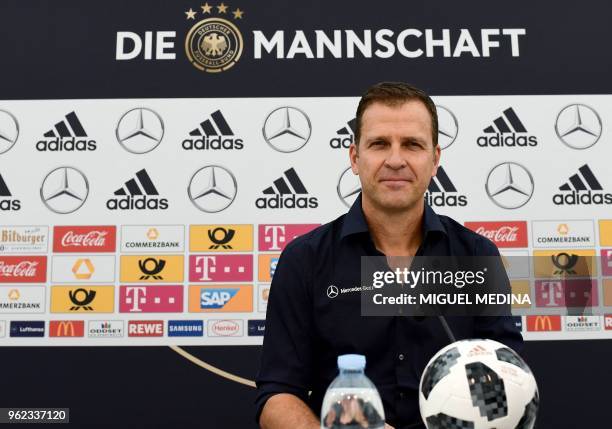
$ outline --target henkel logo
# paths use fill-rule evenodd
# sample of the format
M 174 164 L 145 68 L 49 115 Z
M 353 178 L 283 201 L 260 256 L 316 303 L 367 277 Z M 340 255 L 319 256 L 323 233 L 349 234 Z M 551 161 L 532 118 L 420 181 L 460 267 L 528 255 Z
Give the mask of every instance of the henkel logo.
M 252 285 L 247 285 L 233 284 L 231 285 L 220 285 L 190 286 L 189 293 L 189 312 L 230 312 L 234 313 L 241 312 L 253 312 L 253 289 Z
M 526 316 L 527 324 L 527 331 L 561 331 L 561 316 L 555 315 L 530 315 Z
M 160 320 L 154 321 L 128 321 L 128 337 L 162 337 L 164 332 L 163 326 L 164 322 Z
M 602 275 L 607 276 L 612 276 L 612 249 L 602 249 L 601 252 L 601 259 Z
M 48 226 L 2 226 L 0 229 L 0 254 L 21 253 L 34 253 L 47 252 L 49 232 Z
M 213 320 L 208 321 L 208 332 L 209 336 L 216 337 L 237 337 L 244 336 L 244 320 L 237 319 Z
M 84 321 L 72 321 L 74 320 L 64 321 L 53 320 L 49 322 L 49 337 L 84 337 Z
M 258 280 L 261 282 L 271 282 L 276 269 L 277 264 L 280 256 L 279 254 L 260 254 L 258 257 Z
M 287 244 L 297 237 L 311 231 L 321 224 L 259 224 L 258 233 L 259 238 L 258 242 L 260 251 L 274 251 L 278 252 L 284 249 Z
M 485 237 L 494 242 L 498 248 L 520 248 L 528 246 L 527 233 L 527 221 L 516 221 L 494 222 L 465 222 L 464 226 Z
M 597 281 L 593 279 L 566 279 L 562 280 L 536 280 L 535 286 L 536 306 L 539 307 L 553 308 L 564 307 L 574 308 L 593 307 L 598 305 Z
M 196 282 L 249 282 L 253 280 L 253 255 L 190 255 L 189 268 L 189 281 Z
M 46 281 L 47 261 L 47 256 L 0 256 L 0 283 L 43 283 Z
M 55 226 L 54 231 L 53 252 L 60 253 L 67 253 L 71 252 L 84 253 L 94 252 L 98 253 L 115 252 L 116 246 L 116 226 Z
M 612 330 L 612 315 L 607 315 L 609 314 L 605 315 L 604 316 L 604 322 L 605 330 Z
M 144 313 L 183 312 L 183 285 L 163 286 L 152 285 L 150 286 L 121 286 L 119 300 L 119 312 L 124 313 Z

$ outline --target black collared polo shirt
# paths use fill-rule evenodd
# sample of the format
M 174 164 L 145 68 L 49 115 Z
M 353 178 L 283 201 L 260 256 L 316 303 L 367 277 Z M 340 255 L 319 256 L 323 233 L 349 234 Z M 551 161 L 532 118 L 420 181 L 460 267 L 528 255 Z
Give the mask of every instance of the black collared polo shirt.
M 338 291 L 361 285 L 360 264 L 362 256 L 383 255 L 374 247 L 361 206 L 360 195 L 348 213 L 292 241 L 281 254 L 272 282 L 268 304 L 261 366 L 257 379 L 256 415 L 257 421 L 268 397 L 278 393 L 291 393 L 302 399 L 319 416 L 324 395 L 328 386 L 337 375 L 337 356 L 350 353 L 366 355 L 366 374 L 378 388 L 384 405 L 386 421 L 397 429 L 419 427 L 418 387 L 420 378 L 426 364 L 435 353 L 450 342 L 438 318 L 384 317 L 362 317 L 360 292 L 328 293 L 329 285 L 335 285 Z M 498 256 L 499 252 L 491 241 L 467 229 L 449 217 L 437 215 L 426 203 L 423 220 L 423 240 L 416 256 Z M 448 317 L 448 322 L 457 340 L 469 338 L 489 338 L 503 343 L 520 352 L 522 348 L 522 338 L 511 317 Z

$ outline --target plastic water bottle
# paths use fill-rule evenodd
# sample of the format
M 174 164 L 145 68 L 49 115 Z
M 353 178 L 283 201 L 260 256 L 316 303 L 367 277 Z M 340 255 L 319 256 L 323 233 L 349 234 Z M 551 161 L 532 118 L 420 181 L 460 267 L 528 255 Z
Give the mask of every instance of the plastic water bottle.
M 329 386 L 324 397 L 321 414 L 321 429 L 383 429 L 385 422 L 384 408 L 378 392 L 375 386 L 364 373 L 366 362 L 365 356 L 352 354 L 338 356 L 338 361 L 339 374 Z

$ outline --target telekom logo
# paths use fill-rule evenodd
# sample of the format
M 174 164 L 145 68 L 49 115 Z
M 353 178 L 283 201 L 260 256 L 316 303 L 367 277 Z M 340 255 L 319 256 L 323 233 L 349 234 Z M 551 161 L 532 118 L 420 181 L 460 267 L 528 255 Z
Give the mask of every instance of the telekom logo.
M 592 279 L 567 279 L 565 280 L 540 280 L 536 281 L 535 289 L 536 293 L 536 307 L 571 307 L 576 308 L 598 306 L 597 282 Z
M 539 292 L 538 296 L 541 300 L 541 306 L 548 306 L 555 307 L 562 306 L 564 301 L 563 288 L 563 284 L 559 281 L 545 281 L 541 283 L 539 288 L 540 294 Z
M 612 249 L 603 249 L 602 251 L 601 249 L 602 274 L 605 276 L 612 276 Z
M 244 281 L 251 282 L 253 279 L 253 255 L 190 255 L 190 281 L 199 282 L 222 281 L 222 282 L 231 281 Z
M 145 313 L 150 312 L 183 312 L 183 287 L 179 285 L 167 286 L 169 285 L 159 286 L 121 286 L 120 291 L 120 312 L 141 312 Z
M 280 251 L 284 249 L 288 243 L 297 237 L 306 233 L 316 228 L 319 224 L 263 224 L 259 226 L 259 251 Z

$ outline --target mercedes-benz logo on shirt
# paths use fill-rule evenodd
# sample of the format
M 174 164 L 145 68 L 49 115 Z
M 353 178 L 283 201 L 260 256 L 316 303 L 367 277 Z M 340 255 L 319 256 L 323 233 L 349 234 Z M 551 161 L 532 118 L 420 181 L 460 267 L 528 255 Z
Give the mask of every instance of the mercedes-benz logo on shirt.
M 329 285 L 327 289 L 327 296 L 330 298 L 334 298 L 338 296 L 339 292 L 338 287 L 334 285 Z
M 438 144 L 442 150 L 448 147 L 456 140 L 458 133 L 458 122 L 455 115 L 447 108 L 437 104 L 436 107 L 438 118 Z
M 285 106 L 277 108 L 268 115 L 264 123 L 262 130 L 265 141 L 274 149 L 278 151 L 287 153 L 296 151 L 303 147 L 308 141 L 311 135 L 312 128 L 310 120 L 306 114 L 301 110 L 294 107 Z
M 531 199 L 534 189 L 534 181 L 532 175 L 526 168 L 519 164 L 514 162 L 505 162 L 497 165 L 491 169 L 487 177 L 485 188 L 488 196 L 495 204 L 502 208 L 509 209 L 515 209 L 523 206 Z
M 119 143 L 128 151 L 132 153 L 141 154 L 149 152 L 156 148 L 162 140 L 164 133 L 164 124 L 162 119 L 159 114 L 148 108 L 135 108 L 125 113 L 119 120 L 116 129 L 116 137 Z
M 19 134 L 19 125 L 17 120 L 14 115 L 9 112 L 4 110 L 0 110 L 0 154 L 6 152 L 12 148 L 16 142 L 18 138 Z
M 556 133 L 560 140 L 568 146 L 575 149 L 585 149 L 594 145 L 599 139 L 602 133 L 602 123 L 599 114 L 592 108 L 584 104 L 571 104 L 560 111 L 556 119 L 555 128 Z
M 188 188 L 188 194 L 191 201 L 199 210 L 210 213 L 220 212 L 230 206 L 236 197 L 237 191 L 237 183 L 233 174 L 226 168 L 216 165 L 210 165 L 201 168 L 194 173 L 190 181 Z
M 340 199 L 347 207 L 351 207 L 354 201 L 357 197 L 361 191 L 361 184 L 358 176 L 354 175 L 350 167 L 349 167 L 343 171 L 339 178 L 337 186 L 337 193 Z
M 86 176 L 79 170 L 73 167 L 64 166 L 55 169 L 48 173 L 45 177 L 40 188 L 40 194 L 43 204 L 50 210 L 59 214 L 66 214 L 71 213 L 79 209 L 86 201 L 89 191 L 89 185 Z

